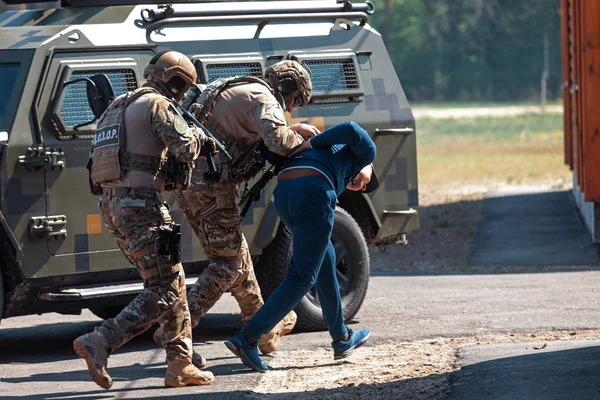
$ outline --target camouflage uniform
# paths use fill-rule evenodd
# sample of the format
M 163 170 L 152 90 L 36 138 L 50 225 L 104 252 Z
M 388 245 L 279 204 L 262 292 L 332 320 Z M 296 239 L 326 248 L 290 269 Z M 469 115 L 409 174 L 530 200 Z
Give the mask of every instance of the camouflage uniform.
M 98 328 L 98 332 L 105 337 L 113 352 L 133 337 L 145 331 L 157 321 L 166 333 L 163 345 L 167 353 L 167 360 L 191 361 L 192 347 L 190 317 L 186 299 L 185 274 L 180 264 L 171 265 L 167 256 L 157 254 L 156 245 L 159 227 L 171 227 L 173 224 L 167 208 L 163 205 L 158 192 L 152 190 L 136 188 L 105 188 L 100 203 L 103 221 L 130 262 L 136 266 L 144 280 L 144 290 L 114 318 L 106 321 Z M 160 270 L 160 274 L 155 273 Z
M 219 183 L 205 182 L 202 174 L 207 169 L 205 160 L 198 160 L 192 176 L 192 184 L 188 190 L 176 190 L 178 203 L 200 241 L 209 263 L 189 292 L 188 297 L 193 326 L 197 325 L 199 320 L 228 289 L 239 303 L 244 323 L 248 321 L 264 303 L 254 271 L 248 246 L 242 232 L 242 222 L 236 202 L 239 184 L 250 177 L 246 176 L 236 179 L 229 179 L 225 170 Z M 239 143 L 252 144 L 261 138 L 270 150 L 284 156 L 305 140 L 288 126 L 282 108 L 269 88 L 262 84 L 242 82 L 227 86 L 218 96 L 211 110 L 207 125 L 216 136 L 224 142 L 233 159 L 228 163 L 235 166 L 243 155 L 235 145 Z M 216 122 L 222 127 L 215 130 L 211 129 Z M 295 314 L 287 316 L 295 322 Z M 222 165 L 227 161 L 220 159 Z M 225 130 L 228 136 L 223 136 Z
M 104 223 L 129 261 L 136 266 L 144 282 L 144 290 L 118 316 L 103 323 L 97 330 L 106 338 L 113 351 L 135 336 L 143 332 L 157 321 L 164 330 L 164 346 L 167 351 L 167 360 L 191 360 L 192 348 L 190 319 L 186 298 L 185 275 L 181 264 L 172 265 L 169 256 L 158 254 L 159 227 L 171 228 L 173 223 L 168 210 L 161 200 L 160 195 L 164 187 L 164 180 L 159 176 L 153 176 L 143 171 L 126 171 L 123 178 L 103 183 L 100 205 Z M 207 139 L 200 130 L 188 126 L 167 98 L 156 92 L 143 95 L 127 106 L 125 112 L 125 126 L 137 128 L 127 133 L 127 150 L 132 153 L 150 155 L 157 152 L 164 158 L 167 151 L 181 162 L 192 162 L 199 154 L 201 141 Z
M 196 78 L 196 70 L 190 59 L 178 52 L 164 51 L 153 56 L 143 72 L 147 82 L 142 88 L 124 94 L 113 100 L 99 118 L 88 163 L 90 188 L 93 194 L 100 195 L 99 205 L 103 221 L 127 259 L 136 266 L 144 282 L 144 290 L 114 318 L 107 320 L 93 332 L 76 338 L 72 344 L 77 355 L 86 361 L 91 378 L 101 387 L 109 389 L 113 382 L 107 370 L 109 354 L 137 335 L 145 331 L 157 321 L 164 332 L 162 345 L 166 350 L 167 371 L 164 385 L 171 387 L 210 384 L 214 379 L 213 373 L 201 371 L 191 364 L 193 353 L 189 310 L 187 305 L 185 276 L 182 265 L 177 258 L 177 239 L 169 211 L 160 197 L 166 185 L 170 188 L 189 183 L 192 163 L 198 156 L 202 145 L 215 145 L 200 129 L 188 125 L 167 95 L 179 100 Z

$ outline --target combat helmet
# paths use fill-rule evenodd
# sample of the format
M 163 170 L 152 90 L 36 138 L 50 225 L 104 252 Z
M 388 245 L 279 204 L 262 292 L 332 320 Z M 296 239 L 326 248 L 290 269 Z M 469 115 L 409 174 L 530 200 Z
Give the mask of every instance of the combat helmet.
M 312 85 L 309 72 L 307 68 L 296 61 L 292 60 L 284 60 L 270 66 L 265 72 L 265 79 L 271 81 L 273 87 L 279 91 L 285 98 L 296 90 L 298 90 L 300 96 L 294 99 L 294 107 L 306 106 L 310 100 L 312 92 Z
M 144 77 L 149 82 L 153 82 L 162 89 L 167 91 L 169 95 L 173 96 L 178 100 L 182 98 L 189 86 L 196 83 L 197 75 L 195 67 L 189 58 L 183 54 L 176 51 L 165 51 L 155 55 L 146 67 L 144 71 Z

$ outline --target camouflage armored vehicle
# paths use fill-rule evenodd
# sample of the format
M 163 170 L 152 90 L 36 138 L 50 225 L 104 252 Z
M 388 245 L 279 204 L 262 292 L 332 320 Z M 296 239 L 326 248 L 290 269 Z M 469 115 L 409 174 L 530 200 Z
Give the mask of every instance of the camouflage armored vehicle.
M 64 84 L 69 81 L 101 73 L 108 75 L 117 95 L 141 86 L 143 68 L 157 52 L 168 48 L 187 54 L 198 68 L 199 83 L 234 75 L 262 76 L 268 65 L 283 59 L 294 59 L 310 67 L 314 88 L 311 103 L 287 116 L 290 123 L 304 121 L 323 129 L 343 121 L 354 120 L 370 132 L 379 150 L 374 166 L 382 185 L 371 196 L 350 191 L 341 195 L 333 233 L 338 262 L 338 274 L 347 318 L 356 314 L 365 298 L 369 276 L 369 255 L 366 243 L 379 244 L 405 242 L 405 234 L 419 228 L 415 129 L 413 115 L 380 35 L 368 22 L 372 4 L 326 1 L 291 1 L 200 3 L 170 1 L 171 5 L 125 0 L 65 0 L 49 4 L 54 8 L 38 10 L 11 10 L 0 13 L 0 220 L 0 318 L 50 312 L 77 314 L 87 307 L 103 319 L 115 314 L 141 290 L 141 280 L 102 224 L 96 198 L 89 193 L 86 167 L 94 125 L 74 128 L 94 119 L 86 99 L 86 83 Z M 279 220 L 271 197 L 276 181 L 272 180 L 245 218 L 245 233 L 255 260 L 255 268 L 264 294 L 268 296 L 282 279 L 290 257 L 291 235 Z M 165 194 L 175 220 L 182 225 L 182 257 L 190 285 L 206 263 L 198 242 L 177 206 L 174 194 Z M 297 308 L 300 328 L 321 328 L 323 324 L 317 296 L 310 292 Z

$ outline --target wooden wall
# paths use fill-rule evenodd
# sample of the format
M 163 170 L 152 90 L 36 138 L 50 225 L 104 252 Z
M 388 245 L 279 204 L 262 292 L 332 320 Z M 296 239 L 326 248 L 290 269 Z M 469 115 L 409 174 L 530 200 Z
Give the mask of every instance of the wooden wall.
M 565 162 L 574 172 L 580 189 L 583 193 L 585 201 L 600 202 L 600 0 L 561 0 L 563 77 L 564 121 L 564 140 Z

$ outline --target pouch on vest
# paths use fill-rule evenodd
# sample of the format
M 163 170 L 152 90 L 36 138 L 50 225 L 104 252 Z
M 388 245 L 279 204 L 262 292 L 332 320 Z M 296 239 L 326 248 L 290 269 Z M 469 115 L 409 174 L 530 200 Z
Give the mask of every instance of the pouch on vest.
M 232 158 L 231 160 L 224 160 L 217 155 L 219 167 L 223 170 L 225 162 L 229 173 L 224 176 L 226 182 L 235 183 L 240 183 L 251 178 L 264 167 L 264 160 L 258 151 L 260 138 L 255 142 L 251 144 L 241 143 L 235 140 L 233 135 L 229 132 L 218 122 L 216 118 L 212 118 L 210 113 L 218 96 L 227 86 L 238 83 L 257 83 L 263 85 L 273 94 L 272 88 L 263 80 L 255 77 L 241 77 L 220 78 L 207 85 L 198 98 L 198 103 L 193 108 L 197 118 L 211 133 L 225 145 Z M 225 183 L 222 178 L 220 183 Z
M 125 113 L 126 107 L 139 97 L 149 93 L 158 93 L 155 89 L 144 87 L 122 95 L 114 100 L 100 118 L 94 137 L 90 158 L 90 178 L 93 185 L 97 185 L 124 177 L 126 170 L 136 170 L 155 175 L 161 174 L 164 161 L 160 157 L 148 156 L 127 152 L 126 144 Z

